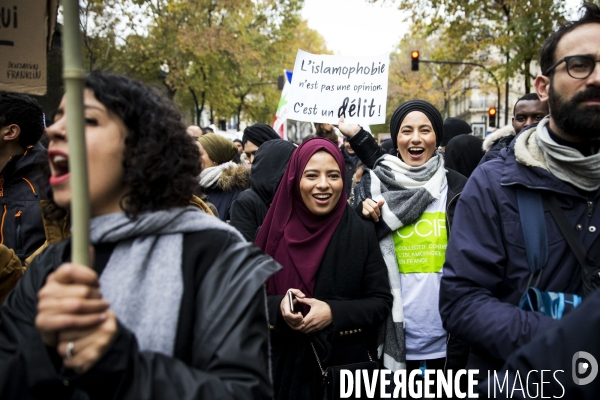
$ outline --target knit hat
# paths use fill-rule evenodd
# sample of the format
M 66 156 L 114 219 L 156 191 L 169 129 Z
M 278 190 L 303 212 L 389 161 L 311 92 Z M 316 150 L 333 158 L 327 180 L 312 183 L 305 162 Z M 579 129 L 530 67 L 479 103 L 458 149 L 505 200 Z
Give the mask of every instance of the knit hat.
M 247 127 L 244 132 L 242 139 L 242 143 L 245 144 L 248 140 L 258 147 L 260 147 L 264 142 L 275 139 L 281 139 L 281 137 L 276 133 L 272 127 L 266 124 L 254 124 L 254 125 Z
M 238 152 L 236 145 L 230 140 L 217 134 L 202 135 L 198 140 L 208 155 L 210 159 L 218 164 L 222 164 L 232 160 L 233 158 Z
M 419 111 L 425 114 L 430 121 L 434 130 L 436 137 L 436 146 L 439 146 L 443 137 L 443 120 L 441 115 L 437 108 L 427 101 L 421 100 L 409 100 L 398 107 L 394 112 L 391 118 L 390 125 L 390 132 L 394 148 L 397 149 L 397 138 L 401 124 L 404 119 L 410 112 Z
M 446 146 L 450 140 L 459 135 L 472 133 L 472 128 L 468 123 L 463 120 L 456 118 L 448 118 L 443 122 L 443 127 L 444 135 L 440 146 Z

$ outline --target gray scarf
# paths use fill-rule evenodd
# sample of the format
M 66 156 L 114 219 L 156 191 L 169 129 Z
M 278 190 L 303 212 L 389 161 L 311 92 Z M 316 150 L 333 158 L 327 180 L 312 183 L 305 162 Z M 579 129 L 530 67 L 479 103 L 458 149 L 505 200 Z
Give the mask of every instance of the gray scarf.
M 226 230 L 244 241 L 240 234 L 216 218 L 201 211 L 195 207 L 190 206 L 183 208 L 174 208 L 161 211 L 141 213 L 136 220 L 131 220 L 122 212 L 100 216 L 92 219 L 90 233 L 91 243 L 118 243 L 115 248 L 100 278 L 102 293 L 121 323 L 135 334 L 141 351 L 158 352 L 169 356 L 173 354 L 181 300 L 183 293 L 182 262 L 183 233 L 214 229 Z
M 444 158 L 437 149 L 435 155 L 420 167 L 411 167 L 397 157 L 390 155 L 385 155 L 378 159 L 373 170 L 364 175 L 360 183 L 355 187 L 355 202 L 361 202 L 368 198 L 375 200 L 384 199 L 385 203 L 381 211 L 382 218 L 376 229 L 378 238 L 381 239 L 390 233 L 417 220 L 422 214 L 429 204 L 441 197 L 442 190 L 446 183 L 446 171 L 444 167 Z
M 515 146 L 515 157 L 518 162 L 525 165 L 543 168 L 562 181 L 569 183 L 582 190 L 593 191 L 600 189 L 600 153 L 586 157 L 577 150 L 570 147 L 558 144 L 551 139 L 547 127 L 550 117 L 546 117 L 534 128 L 522 133 L 517 139 Z

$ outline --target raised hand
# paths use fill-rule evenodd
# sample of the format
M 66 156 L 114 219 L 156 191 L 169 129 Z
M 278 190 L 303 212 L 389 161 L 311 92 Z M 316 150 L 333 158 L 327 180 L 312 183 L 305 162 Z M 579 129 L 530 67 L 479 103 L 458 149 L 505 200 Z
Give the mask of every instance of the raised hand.
M 356 124 L 349 124 L 345 123 L 345 120 L 342 116 L 339 121 L 337 126 L 341 133 L 345 136 L 349 138 L 350 138 L 356 135 L 361 129 L 360 125 Z

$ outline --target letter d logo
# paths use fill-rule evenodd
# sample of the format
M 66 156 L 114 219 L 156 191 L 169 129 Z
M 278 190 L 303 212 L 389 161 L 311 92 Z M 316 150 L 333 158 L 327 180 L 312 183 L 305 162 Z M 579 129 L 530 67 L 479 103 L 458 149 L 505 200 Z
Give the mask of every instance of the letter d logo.
M 575 353 L 572 359 L 572 377 L 575 384 L 583 386 L 588 384 L 592 382 L 596 377 L 598 373 L 598 364 L 594 356 L 589 353 L 582 351 L 578 351 L 580 352 Z M 585 374 L 588 370 L 590 371 L 588 376 L 585 378 L 579 378 L 578 375 Z M 586 362 L 577 362 L 581 359 L 588 361 Z M 591 366 L 591 370 L 589 369 Z

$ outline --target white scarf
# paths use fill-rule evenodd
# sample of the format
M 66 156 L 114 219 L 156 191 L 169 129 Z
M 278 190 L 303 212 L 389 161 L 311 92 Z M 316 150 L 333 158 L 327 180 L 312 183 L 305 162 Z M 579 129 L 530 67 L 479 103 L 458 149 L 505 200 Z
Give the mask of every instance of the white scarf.
M 213 186 L 217 182 L 224 170 L 225 170 L 231 167 L 235 168 L 238 165 L 232 161 L 230 161 L 225 163 L 212 167 L 207 168 L 203 170 L 199 176 L 199 180 L 200 186 L 205 188 L 209 188 Z

